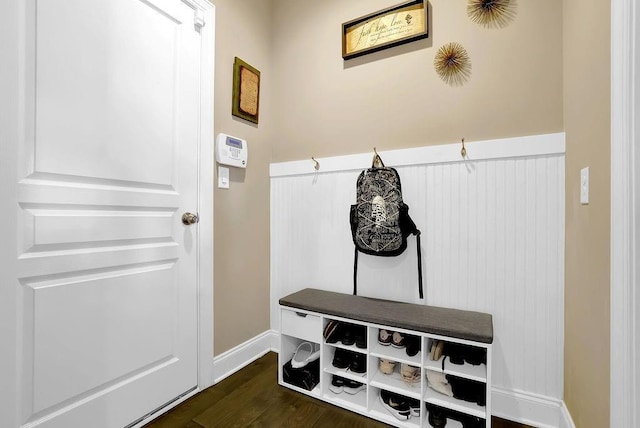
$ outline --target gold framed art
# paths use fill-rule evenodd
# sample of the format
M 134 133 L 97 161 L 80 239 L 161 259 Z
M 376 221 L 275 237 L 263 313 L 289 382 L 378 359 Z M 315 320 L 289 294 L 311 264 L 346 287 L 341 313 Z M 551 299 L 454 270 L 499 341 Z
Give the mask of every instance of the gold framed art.
M 427 0 L 413 0 L 369 14 L 342 24 L 342 59 L 350 59 L 377 51 L 428 37 L 428 13 Z
M 234 60 L 233 87 L 232 114 L 248 121 L 258 124 L 259 116 L 260 71 L 250 65 L 236 56 Z

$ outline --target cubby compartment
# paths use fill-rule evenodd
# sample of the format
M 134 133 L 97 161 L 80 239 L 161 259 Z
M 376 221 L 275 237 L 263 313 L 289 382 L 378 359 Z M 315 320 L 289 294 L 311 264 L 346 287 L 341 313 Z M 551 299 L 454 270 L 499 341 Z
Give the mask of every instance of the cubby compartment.
M 453 380 L 460 382 L 467 382 L 470 387 L 462 392 L 455 393 L 453 386 L 451 389 L 451 395 L 444 393 L 429 385 L 426 381 L 423 393 L 424 400 L 428 403 L 454 410 L 466 414 L 478 417 L 484 419 L 487 417 L 486 404 L 487 393 L 486 384 L 471 380 L 462 378 L 457 378 L 452 375 L 445 375 L 451 387 Z M 467 399 L 478 395 L 480 403 Z M 465 388 L 459 384 L 458 388 Z
M 386 389 L 376 387 L 369 385 L 369 414 L 374 418 L 392 425 L 401 427 L 416 428 L 421 426 L 421 410 L 423 406 L 419 399 L 402 395 Z
M 343 347 L 324 344 L 322 352 L 324 371 L 330 374 L 334 374 L 349 379 L 366 382 L 368 364 L 366 352 L 356 349 L 346 349 Z
M 300 338 L 285 335 L 281 335 L 281 348 L 279 358 L 279 372 L 278 377 L 281 384 L 285 384 L 297 390 L 313 395 L 320 395 L 320 378 L 321 368 L 320 358 L 300 368 L 294 368 L 291 363 L 297 349 L 302 343 L 307 342 L 316 347 L 320 347 L 320 343 L 309 342 Z
M 379 356 L 371 355 L 369 361 L 371 375 L 369 383 L 373 386 L 417 399 L 420 399 L 421 393 L 422 371 L 420 365 L 411 365 L 394 361 L 385 356 Z
M 366 380 L 361 378 L 355 379 L 337 374 L 333 374 L 326 371 L 323 374 L 323 395 L 325 399 L 348 409 L 356 410 L 362 412 L 366 411 L 367 401 L 367 387 Z
M 487 424 L 485 419 L 452 410 L 452 409 L 435 405 L 430 403 L 424 403 L 424 427 L 431 427 L 430 418 L 434 425 L 440 422 L 444 419 L 446 420 L 446 428 L 485 428 Z
M 482 382 L 486 382 L 487 378 L 487 348 L 480 346 L 446 340 L 431 338 L 426 339 L 425 354 L 425 368 L 464 378 Z M 470 357 L 464 356 L 465 349 L 470 353 Z
M 401 363 L 405 363 L 413 365 L 420 366 L 422 359 L 422 340 L 421 336 L 414 333 L 408 333 L 404 330 L 397 330 L 381 327 L 375 328 L 371 327 L 369 335 L 370 351 L 371 355 L 382 357 Z M 393 337 L 394 332 L 402 338 L 402 347 L 394 346 L 392 338 L 390 343 L 384 344 L 381 335 Z M 407 348 L 408 341 L 411 346 Z
M 325 318 L 323 325 L 323 337 L 324 343 L 335 347 L 353 350 L 359 352 L 365 352 L 369 344 L 367 326 L 359 323 L 353 323 L 331 318 Z

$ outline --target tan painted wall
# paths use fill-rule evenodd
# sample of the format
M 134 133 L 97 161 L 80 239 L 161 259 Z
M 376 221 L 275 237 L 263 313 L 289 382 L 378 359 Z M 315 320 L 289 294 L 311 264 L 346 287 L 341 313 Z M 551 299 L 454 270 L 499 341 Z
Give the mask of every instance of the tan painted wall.
M 214 289 L 214 353 L 218 355 L 243 342 L 269 329 L 269 285 L 270 281 L 269 220 L 270 205 L 269 186 L 269 164 L 271 160 L 271 138 L 274 117 L 273 98 L 273 79 L 271 45 L 271 0 L 213 0 L 216 10 L 215 100 L 215 133 L 223 132 L 246 139 L 250 148 L 247 170 L 231 169 L 230 190 L 215 189 L 214 252 L 215 280 Z M 261 71 L 261 82 L 259 124 L 255 125 L 231 115 L 233 64 L 235 55 Z
M 374 146 L 380 150 L 459 142 L 462 136 L 468 141 L 556 132 L 562 131 L 562 3 L 554 0 L 518 1 L 516 20 L 505 29 L 485 29 L 467 19 L 465 1 L 431 0 L 431 38 L 346 61 L 341 58 L 341 23 L 398 3 L 392 0 L 347 1 L 339 0 L 308 1 L 290 0 L 275 0 L 273 66 L 276 97 L 274 102 L 276 135 L 273 142 L 273 161 L 282 161 L 371 151 Z M 467 50 L 472 60 L 472 74 L 468 83 L 461 87 L 451 87 L 442 82 L 434 71 L 433 60 L 438 48 L 449 41 L 459 41 Z
M 269 162 L 368 151 L 375 145 L 379 150 L 456 142 L 463 136 L 468 141 L 562 131 L 562 97 L 561 4 L 556 1 L 519 2 L 517 18 L 506 29 L 489 30 L 472 23 L 466 16 L 464 1 L 431 0 L 431 38 L 345 62 L 341 57 L 341 23 L 396 3 L 387 0 L 302 2 L 295 0 L 213 0 L 216 10 L 215 130 L 246 138 L 251 148 L 247 171 L 231 170 L 231 190 L 215 190 L 215 236 L 214 347 L 217 355 L 269 329 L 269 189 L 268 166 Z M 260 123 L 257 127 L 230 115 L 233 56 L 239 57 L 262 71 Z M 472 77 L 463 87 L 449 87 L 436 76 L 432 62 L 438 46 L 450 41 L 458 41 L 466 47 L 472 59 Z
M 578 427 L 608 427 L 609 257 L 609 3 L 577 0 L 518 2 L 518 18 L 505 29 L 488 31 L 467 20 L 463 2 L 432 0 L 431 38 L 345 62 L 340 57 L 340 23 L 395 3 L 386 0 L 302 2 L 295 0 L 213 0 L 217 8 L 216 50 L 216 132 L 225 131 L 248 139 L 251 145 L 250 167 L 243 173 L 232 172 L 231 191 L 216 190 L 215 209 L 215 351 L 218 355 L 269 328 L 269 162 L 365 152 L 376 146 L 379 150 L 456 142 L 464 135 L 468 141 L 563 131 L 567 132 L 566 292 L 565 339 L 565 400 Z M 256 127 L 230 116 L 232 61 L 236 54 L 262 71 L 261 123 Z M 470 53 L 473 66 L 471 80 L 462 87 L 448 87 L 434 73 L 432 63 L 437 48 L 448 41 L 460 41 Z M 579 168 L 591 166 L 591 205 L 579 205 Z M 250 262 L 248 267 L 241 264 L 237 254 Z M 240 223 L 240 233 L 232 234 Z
M 564 46 L 564 117 L 567 143 L 566 158 L 565 339 L 564 400 L 578 428 L 600 428 L 609 426 L 609 411 L 610 275 L 610 12 L 610 2 L 595 0 L 564 0 L 563 21 Z M 590 166 L 590 205 L 580 205 L 580 168 Z

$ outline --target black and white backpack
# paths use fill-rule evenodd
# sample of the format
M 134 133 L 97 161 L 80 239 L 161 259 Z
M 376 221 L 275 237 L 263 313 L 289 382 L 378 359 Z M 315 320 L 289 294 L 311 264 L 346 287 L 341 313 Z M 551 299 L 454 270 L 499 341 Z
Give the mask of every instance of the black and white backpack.
M 357 272 L 358 252 L 379 256 L 397 256 L 404 252 L 407 247 L 407 237 L 412 234 L 416 235 L 417 243 L 418 271 L 418 281 L 419 297 L 423 298 L 420 233 L 408 212 L 409 208 L 403 201 L 402 197 L 400 177 L 394 168 L 386 167 L 377 153 L 374 157 L 372 167 L 361 172 L 357 180 L 357 197 L 356 204 L 351 205 L 350 220 L 353 241 L 355 245 L 354 260 L 354 285 L 353 294 L 357 295 Z

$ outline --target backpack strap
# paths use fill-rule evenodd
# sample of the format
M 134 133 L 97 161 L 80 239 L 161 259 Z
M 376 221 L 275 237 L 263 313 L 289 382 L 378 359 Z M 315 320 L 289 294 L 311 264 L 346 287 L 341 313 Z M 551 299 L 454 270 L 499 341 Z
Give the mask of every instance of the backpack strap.
M 353 247 L 355 248 L 354 255 L 354 259 L 353 288 L 353 295 L 357 295 L 357 269 L 358 255 L 358 251 L 357 247 Z
M 418 270 L 418 282 L 419 298 L 423 300 L 423 277 L 422 273 L 421 250 L 421 243 L 420 238 L 421 232 L 418 230 L 416 234 L 417 248 Z M 357 275 L 358 255 L 358 251 L 357 247 L 354 247 L 354 258 L 353 281 L 353 295 L 357 295 Z
M 416 234 L 417 246 L 418 271 L 418 280 L 419 298 L 423 300 L 423 280 L 422 273 L 421 250 L 421 243 L 420 238 L 421 232 L 418 230 Z

